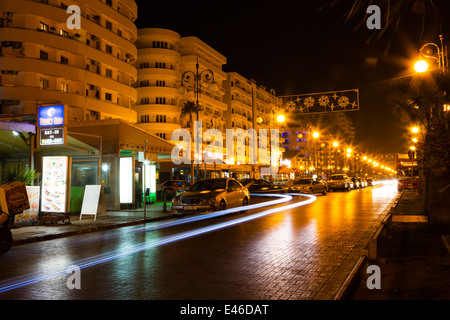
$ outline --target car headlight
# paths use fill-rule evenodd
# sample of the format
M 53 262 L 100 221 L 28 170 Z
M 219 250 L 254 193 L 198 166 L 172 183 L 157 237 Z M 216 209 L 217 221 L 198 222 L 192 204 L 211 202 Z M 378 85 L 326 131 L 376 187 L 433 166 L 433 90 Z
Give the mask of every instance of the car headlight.
M 172 199 L 172 205 L 179 205 L 181 203 L 180 198 L 181 197 L 176 197 Z

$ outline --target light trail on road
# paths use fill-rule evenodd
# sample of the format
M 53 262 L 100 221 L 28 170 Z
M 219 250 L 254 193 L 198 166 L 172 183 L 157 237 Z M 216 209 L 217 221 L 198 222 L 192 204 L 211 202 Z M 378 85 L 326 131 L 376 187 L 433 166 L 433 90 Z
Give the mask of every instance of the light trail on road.
M 121 250 L 116 250 L 77 261 L 72 263 L 65 268 L 56 272 L 51 273 L 38 276 L 32 275 L 28 275 L 0 282 L 0 293 L 5 292 L 36 283 L 59 276 L 66 275 L 72 272 L 71 266 L 77 266 L 80 270 L 107 262 L 159 246 L 181 240 L 189 238 L 235 225 L 253 220 L 271 214 L 310 204 L 316 200 L 316 196 L 303 194 L 293 194 L 289 195 L 280 195 L 283 200 L 288 201 L 292 199 L 292 195 L 310 198 L 307 200 L 298 202 L 280 207 L 269 209 L 253 214 L 228 221 L 188 231 L 162 238 L 156 241 L 140 243 Z M 187 219 L 188 221 L 183 223 L 202 220 L 208 218 L 214 217 L 245 210 L 261 208 L 261 203 L 244 207 L 245 209 L 241 207 L 215 212 L 201 216 L 191 217 L 194 218 L 198 217 L 198 220 Z M 275 196 L 273 194 L 269 195 L 258 195 L 261 196 Z M 160 224 L 166 227 L 170 225 L 165 224 Z

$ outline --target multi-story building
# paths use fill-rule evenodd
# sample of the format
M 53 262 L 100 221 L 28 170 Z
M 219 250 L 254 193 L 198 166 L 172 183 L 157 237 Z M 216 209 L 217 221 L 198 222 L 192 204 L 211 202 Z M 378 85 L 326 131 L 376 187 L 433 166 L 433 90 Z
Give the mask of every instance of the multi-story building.
M 137 58 L 137 50 L 134 44 L 137 38 L 137 30 L 134 22 L 137 16 L 137 4 L 131 0 L 120 1 L 116 0 L 95 1 L 77 0 L 70 1 L 64 0 L 26 1 L 2 0 L 1 25 L 0 31 L 1 47 L 0 62 L 1 68 L 0 97 L 1 113 L 17 115 L 36 114 L 38 104 L 58 103 L 69 106 L 69 121 L 80 121 L 97 119 L 120 118 L 130 122 L 136 122 L 136 113 L 131 107 L 136 101 L 136 90 L 130 86 L 136 81 L 137 73 L 133 63 Z M 80 29 L 70 29 L 67 22 L 72 14 L 66 12 L 69 5 L 76 5 L 81 9 Z

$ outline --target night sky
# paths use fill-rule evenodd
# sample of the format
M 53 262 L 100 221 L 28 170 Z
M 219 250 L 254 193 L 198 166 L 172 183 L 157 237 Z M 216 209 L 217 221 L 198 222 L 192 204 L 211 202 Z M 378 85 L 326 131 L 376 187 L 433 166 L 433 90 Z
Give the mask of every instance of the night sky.
M 439 31 L 441 25 L 446 40 L 450 39 L 450 0 L 434 0 L 437 11 L 427 6 L 423 8 L 406 4 L 401 20 L 397 19 L 380 39 L 370 39 L 379 34 L 380 30 L 369 30 L 365 24 L 367 17 L 364 11 L 347 21 L 345 15 L 354 2 L 341 0 L 337 6 L 329 7 L 329 0 L 323 1 L 246 1 L 158 1 L 138 0 L 138 19 L 135 24 L 140 28 L 153 27 L 170 29 L 183 36 L 196 36 L 226 57 L 228 62 L 223 71 L 235 71 L 269 89 L 275 89 L 277 95 L 290 95 L 337 90 L 360 89 L 360 110 L 346 113 L 354 120 L 357 133 L 356 141 L 364 151 L 377 153 L 404 152 L 408 145 L 405 137 L 406 127 L 398 110 L 386 97 L 394 93 L 396 81 L 389 80 L 412 72 L 412 65 L 422 44 L 429 42 L 439 43 Z M 386 9 L 380 5 L 382 16 Z M 407 3 L 419 2 L 422 0 L 414 0 Z M 387 22 L 382 18 L 382 27 Z

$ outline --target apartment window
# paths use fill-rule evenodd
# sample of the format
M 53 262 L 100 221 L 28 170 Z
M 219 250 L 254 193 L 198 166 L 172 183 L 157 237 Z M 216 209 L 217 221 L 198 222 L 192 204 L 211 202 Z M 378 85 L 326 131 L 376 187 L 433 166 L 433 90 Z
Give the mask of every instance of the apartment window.
M 150 85 L 149 80 L 143 80 L 142 82 L 141 80 L 139 86 L 142 87 L 149 87 Z
M 49 55 L 48 52 L 40 50 L 40 59 L 43 60 L 47 60 L 49 59 Z
M 158 122 L 165 123 L 166 121 L 166 115 L 156 115 L 156 122 Z
M 166 68 L 166 63 L 162 62 L 156 62 L 155 64 L 155 68 Z
M 166 104 L 166 98 L 164 97 L 157 97 L 156 100 L 156 104 Z
M 111 69 L 107 69 L 106 67 L 105 71 L 105 75 L 108 77 L 112 78 L 112 70 Z
M 157 80 L 156 82 L 156 86 L 166 87 L 165 86 L 165 81 L 161 80 Z
M 113 52 L 112 47 L 113 46 L 106 44 L 106 45 L 106 50 L 105 51 L 110 54 L 112 54 L 112 50 Z
M 150 101 L 149 97 L 144 97 L 142 98 L 141 99 L 141 104 L 149 104 L 150 102 Z
M 168 44 L 167 42 L 159 41 L 153 41 L 152 44 L 153 48 L 162 48 L 166 49 L 168 48 Z
M 106 4 L 110 6 L 112 6 L 112 0 L 106 0 Z
M 63 64 L 69 64 L 69 61 L 67 57 L 61 56 L 60 58 L 60 62 Z
M 70 34 L 66 31 L 62 29 L 60 31 L 60 35 L 64 37 L 68 37 L 69 35 Z
M 60 84 L 60 90 L 63 92 L 69 92 L 69 84 L 62 82 Z
M 110 101 L 112 101 L 112 94 L 110 93 L 105 93 L 105 100 Z
M 49 82 L 48 80 L 44 78 L 40 78 L 40 89 L 48 89 L 49 87 Z
M 39 30 L 47 32 L 49 31 L 49 26 L 46 24 L 42 22 L 40 22 L 39 29 Z
M 112 23 L 110 21 L 106 20 L 105 23 L 105 27 L 110 30 L 112 30 Z
M 142 115 L 141 118 L 141 123 L 148 123 L 149 121 L 149 115 Z
M 150 68 L 150 66 L 148 62 L 144 62 L 140 64 L 140 68 Z

